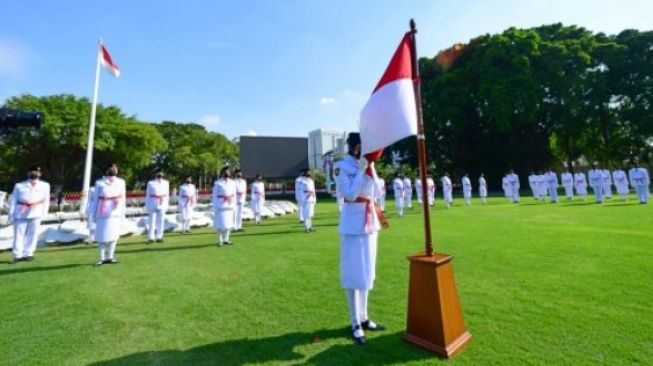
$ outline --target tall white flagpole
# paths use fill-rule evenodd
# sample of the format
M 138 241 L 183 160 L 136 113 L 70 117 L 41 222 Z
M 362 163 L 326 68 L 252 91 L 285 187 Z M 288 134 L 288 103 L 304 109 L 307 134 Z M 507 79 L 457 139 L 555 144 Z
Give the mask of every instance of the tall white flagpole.
M 90 186 L 90 180 L 93 152 L 97 104 L 100 75 L 101 61 L 101 52 L 102 40 L 100 38 L 97 53 L 97 59 L 94 90 L 89 126 L 87 148 L 82 190 L 80 204 L 80 213 L 85 213 L 88 200 L 88 194 Z

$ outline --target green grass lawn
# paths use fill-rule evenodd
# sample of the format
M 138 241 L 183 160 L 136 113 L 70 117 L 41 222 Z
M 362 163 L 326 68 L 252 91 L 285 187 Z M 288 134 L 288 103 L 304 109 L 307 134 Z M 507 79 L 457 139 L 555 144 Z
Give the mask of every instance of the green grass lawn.
M 118 265 L 92 266 L 97 258 L 96 246 L 77 245 L 39 250 L 33 263 L 0 264 L 0 363 L 8 365 L 233 365 L 256 364 L 312 365 L 413 365 L 449 363 L 453 365 L 653 365 L 653 205 L 638 205 L 632 196 L 627 204 L 615 200 L 602 206 L 578 202 L 553 205 L 525 198 L 520 205 L 509 204 L 502 198 L 494 198 L 484 207 L 475 199 L 471 207 L 463 206 L 460 198 L 451 210 L 444 210 L 439 199 L 432 216 L 436 251 L 452 254 L 457 286 L 467 326 L 474 339 L 454 360 L 442 361 L 400 340 L 405 327 L 408 273 L 407 256 L 422 249 L 422 215 L 416 206 L 401 220 L 394 213 L 394 200 L 386 201 L 391 227 L 380 234 L 376 286 L 369 299 L 372 318 L 389 329 L 378 334 L 368 333 L 369 345 L 357 346 L 350 341 L 345 296 L 339 285 L 339 245 L 336 204 L 323 201 L 316 206 L 315 233 L 306 234 L 293 215 L 267 220 L 262 226 L 245 225 L 246 232 L 232 235 L 235 246 L 216 248 L 216 236 L 210 228 L 197 229 L 190 235 L 168 234 L 165 243 L 147 247 L 143 237 L 122 238 L 117 248 Z M 11 253 L 0 253 L 0 262 L 9 262 Z

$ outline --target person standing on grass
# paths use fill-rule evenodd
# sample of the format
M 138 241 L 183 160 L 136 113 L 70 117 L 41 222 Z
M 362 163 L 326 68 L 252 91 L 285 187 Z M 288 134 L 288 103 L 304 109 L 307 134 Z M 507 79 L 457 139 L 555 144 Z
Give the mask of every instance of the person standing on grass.
M 585 202 L 587 199 L 587 181 L 585 173 L 578 171 L 578 172 L 574 174 L 574 186 L 576 190 L 576 194 L 581 197 L 581 199 Z
M 468 174 L 465 174 L 462 179 L 462 185 L 464 198 L 466 205 L 470 206 L 471 204 L 472 190 L 472 186 L 471 181 L 468 176 Z
M 368 305 L 369 291 L 374 287 L 378 232 L 380 228 L 380 218 L 374 204 L 374 192 L 379 189 L 373 163 L 368 164 L 366 159 L 360 156 L 360 135 L 356 133 L 350 133 L 347 139 L 348 153 L 341 162 L 341 168 L 336 180 L 339 190 L 345 198 L 345 204 L 339 218 L 340 249 L 340 282 L 345 291 L 347 300 L 352 330 L 352 336 L 355 342 L 360 345 L 366 344 L 365 331 L 381 331 L 386 328 L 377 324 L 371 320 L 368 314 Z
M 435 201 L 436 186 L 434 181 L 432 177 L 430 176 L 431 175 L 427 176 L 427 187 L 429 203 L 429 206 L 433 206 Z
M 385 205 L 386 191 L 385 180 L 380 176 L 378 176 L 377 181 L 378 179 L 377 185 L 378 183 L 378 193 L 377 198 L 379 206 L 382 212 L 385 212 Z M 343 201 L 343 205 L 344 203 L 344 197 L 341 196 Z M 342 206 L 340 210 L 341 212 L 342 210 Z
M 537 187 L 537 176 L 534 171 L 532 171 L 528 178 L 529 186 L 531 189 L 533 197 L 535 200 L 539 200 L 538 188 Z
M 304 170 L 301 170 L 299 175 L 295 180 L 295 196 L 298 208 L 298 214 L 299 222 L 302 223 L 304 222 L 302 206 L 303 206 L 303 195 L 301 191 L 302 183 L 302 182 L 304 178 Z
M 234 214 L 236 195 L 236 186 L 234 181 L 230 179 L 229 167 L 225 166 L 220 170 L 219 177 L 214 183 L 212 195 L 212 202 L 214 210 L 214 224 L 218 237 L 217 245 L 220 247 L 226 244 L 233 244 L 229 239 L 230 233 L 234 226 Z
M 558 191 L 557 193 L 559 183 L 557 178 L 557 174 L 554 172 L 552 168 L 549 168 L 549 170 L 546 174 L 547 187 L 548 189 L 551 204 L 552 203 L 557 203 L 558 201 Z
M 403 175 L 397 173 L 393 181 L 393 187 L 395 202 L 396 209 L 399 217 L 403 217 L 404 203 L 404 194 Z
M 602 171 L 596 167 L 596 164 L 592 164 L 592 169 L 588 173 L 588 178 L 591 186 L 594 192 L 596 203 L 603 204 L 603 182 Z
M 452 192 L 453 186 L 450 178 L 448 173 L 446 171 L 444 175 L 441 179 L 443 195 L 443 199 L 448 210 L 453 202 Z
M 316 196 L 315 185 L 310 172 L 307 168 L 304 172 L 304 178 L 301 182 L 301 192 L 303 196 L 301 201 L 303 202 L 302 206 L 305 230 L 306 233 L 313 232 L 312 219 L 314 215 L 314 207 L 316 203 Z
M 164 173 L 162 169 L 158 169 L 155 174 L 155 178 L 148 182 L 146 190 L 146 202 L 145 202 L 148 213 L 148 243 L 159 242 L 163 242 L 165 215 L 169 205 L 169 182 L 164 178 Z
M 90 219 L 94 221 L 96 225 L 95 236 L 95 241 L 98 242 L 99 254 L 99 259 L 96 265 L 111 264 L 119 263 L 115 258 L 115 251 L 125 217 L 126 209 L 126 186 L 124 180 L 117 177 L 118 171 L 117 165 L 111 164 L 106 171 L 106 175 L 95 183 L 95 194 L 96 198 L 93 202 Z
M 630 169 L 629 174 L 630 182 L 634 189 L 638 197 L 640 204 L 644 204 L 648 203 L 649 194 L 650 194 L 649 188 L 650 182 L 650 178 L 648 172 L 645 168 L 640 167 L 639 163 L 634 163 L 632 168 Z
M 487 202 L 487 198 L 488 192 L 487 183 L 483 173 L 482 172 L 479 178 L 479 195 L 481 199 L 481 203 L 484 204 L 488 203 Z
M 509 182 L 509 175 L 507 172 L 502 179 L 502 187 L 504 192 L 504 196 L 509 200 L 507 201 L 511 201 L 512 194 L 511 190 L 511 186 Z
M 612 181 L 610 171 L 607 169 L 602 169 L 601 171 L 603 183 L 603 190 L 604 196 L 607 200 L 612 198 Z
M 40 180 L 41 174 L 41 169 L 37 166 L 31 166 L 27 173 L 27 180 L 16 184 L 13 190 L 9 207 L 8 218 L 10 222 L 13 222 L 14 231 L 13 246 L 12 245 L 13 258 L 10 263 L 14 264 L 20 261 L 30 261 L 34 260 L 34 254 L 37 244 L 40 225 L 42 218 L 48 214 L 50 203 L 50 184 Z
M 561 182 L 563 186 L 565 191 L 565 195 L 568 200 L 572 200 L 573 198 L 573 194 L 574 180 L 573 175 L 568 171 L 570 170 L 566 167 L 565 166 L 564 171 L 561 175 Z
M 616 189 L 617 193 L 619 194 L 622 201 L 626 201 L 629 193 L 629 183 L 628 178 L 624 170 L 618 168 L 612 172 L 612 178 L 614 182 Z
M 511 202 L 515 203 L 519 203 L 520 201 L 520 183 L 518 175 L 511 168 L 509 176 L 508 177 L 508 182 L 510 186 L 511 200 Z
M 180 214 L 182 225 L 182 233 L 190 233 L 192 214 L 197 203 L 197 191 L 195 186 L 192 182 L 192 179 L 189 175 L 185 180 L 184 184 L 181 185 L 178 191 L 178 207 Z
M 546 174 L 539 170 L 536 178 L 536 182 L 538 189 L 538 196 L 540 200 L 544 200 L 548 193 L 547 184 Z
M 247 190 L 247 181 L 243 178 L 243 174 L 240 169 L 236 169 L 235 174 L 236 178 L 234 182 L 236 187 L 236 202 L 235 213 L 234 232 L 240 232 L 244 231 L 242 227 L 242 216 L 244 207 L 246 202 Z
M 406 207 L 412 209 L 412 187 L 411 180 L 409 176 L 410 175 L 406 175 L 403 180 L 404 200 L 404 207 Z
M 423 202 L 422 191 L 422 187 L 421 176 L 419 176 L 415 178 L 415 180 L 414 185 L 417 198 L 417 202 L 420 206 Z
M 255 177 L 255 181 L 251 184 L 250 192 L 251 190 L 251 203 L 255 218 L 255 224 L 260 225 L 262 217 L 262 212 L 265 201 L 265 188 L 264 184 L 261 179 L 261 176 L 257 174 Z

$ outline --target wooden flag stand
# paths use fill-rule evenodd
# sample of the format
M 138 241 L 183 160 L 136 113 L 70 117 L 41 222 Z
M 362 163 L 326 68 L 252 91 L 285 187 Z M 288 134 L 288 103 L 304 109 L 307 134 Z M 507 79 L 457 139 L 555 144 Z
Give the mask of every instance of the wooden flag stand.
M 408 304 L 407 327 L 403 340 L 434 353 L 438 356 L 446 358 L 452 357 L 464 347 L 471 339 L 471 335 L 465 328 L 462 312 L 455 284 L 452 265 L 452 256 L 444 254 L 434 254 L 431 236 L 429 199 L 423 199 L 423 209 L 425 228 L 425 252 L 409 256 L 410 266 Z M 414 20 L 410 20 L 411 35 L 412 71 L 418 122 L 417 144 L 422 185 L 422 197 L 428 197 L 426 177 L 426 152 L 421 103 L 415 36 L 417 32 Z

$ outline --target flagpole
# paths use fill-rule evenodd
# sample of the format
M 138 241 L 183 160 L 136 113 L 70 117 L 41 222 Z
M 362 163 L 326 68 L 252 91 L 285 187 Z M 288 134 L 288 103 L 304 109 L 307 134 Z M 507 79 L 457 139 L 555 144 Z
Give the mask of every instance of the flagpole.
M 429 206 L 427 181 L 426 177 L 427 173 L 427 164 L 424 129 L 422 111 L 422 102 L 420 88 L 420 82 L 416 48 L 416 35 L 417 31 L 414 19 L 410 20 L 411 47 L 412 69 L 413 83 L 418 124 L 417 127 L 417 145 L 420 176 L 422 184 L 423 210 L 425 237 L 425 252 L 426 256 L 432 256 L 434 251 L 432 241 L 432 237 L 430 221 L 430 206 Z
M 101 52 L 102 40 L 100 37 L 98 46 L 94 90 L 89 126 L 87 147 L 85 165 L 84 169 L 83 184 L 80 203 L 80 212 L 85 212 L 88 199 L 88 193 L 90 186 L 90 180 L 93 152 L 96 116 L 100 75 L 101 61 Z

